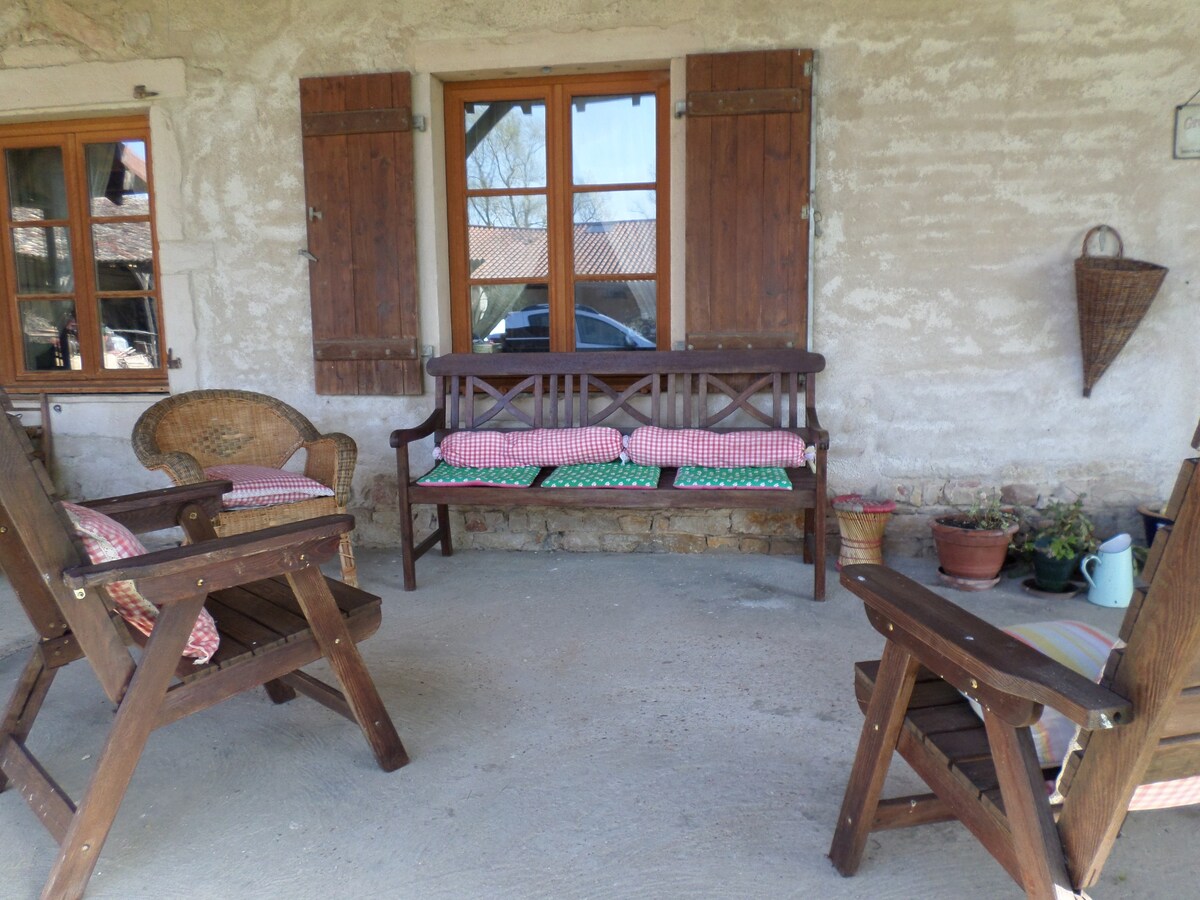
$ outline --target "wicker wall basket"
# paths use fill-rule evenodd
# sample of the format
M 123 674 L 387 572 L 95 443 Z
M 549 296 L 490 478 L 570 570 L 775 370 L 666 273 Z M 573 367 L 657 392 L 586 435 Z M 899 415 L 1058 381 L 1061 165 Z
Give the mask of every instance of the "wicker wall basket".
M 1161 285 L 1168 269 L 1160 265 L 1123 258 L 1123 242 L 1118 232 L 1105 224 L 1091 228 L 1084 237 L 1081 255 L 1075 262 L 1076 288 L 1084 374 L 1083 397 L 1089 397 L 1092 388 L 1124 346 L 1149 308 Z M 1115 257 L 1089 256 L 1088 247 L 1093 235 L 1109 231 L 1117 240 L 1117 251 Z

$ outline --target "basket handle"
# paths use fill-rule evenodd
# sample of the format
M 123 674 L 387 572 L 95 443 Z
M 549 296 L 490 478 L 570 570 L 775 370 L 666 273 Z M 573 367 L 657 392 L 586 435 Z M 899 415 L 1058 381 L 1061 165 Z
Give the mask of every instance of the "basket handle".
M 1105 224 L 1101 224 L 1090 229 L 1084 237 L 1081 252 L 1081 256 L 1085 257 L 1089 256 L 1088 249 L 1088 245 L 1092 237 L 1098 233 L 1109 232 L 1116 238 L 1118 246 L 1115 256 L 1119 258 L 1123 257 L 1123 242 L 1119 232 L 1115 229 Z

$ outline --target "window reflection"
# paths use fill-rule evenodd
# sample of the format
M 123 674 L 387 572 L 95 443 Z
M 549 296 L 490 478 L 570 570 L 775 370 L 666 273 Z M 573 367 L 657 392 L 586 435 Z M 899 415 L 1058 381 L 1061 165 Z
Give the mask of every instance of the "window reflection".
M 572 106 L 572 155 L 573 183 L 578 185 L 622 184 L 654 182 L 656 174 L 656 151 L 655 95 L 650 93 L 632 95 L 575 97 Z
M 19 294 L 71 293 L 74 289 L 74 283 L 69 230 L 63 226 L 14 228 L 12 232 L 13 249 L 16 272 L 17 290 Z
M 66 219 L 68 215 L 62 151 L 59 146 L 31 148 L 13 148 L 5 151 L 11 219 L 17 221 Z
M 101 334 L 104 356 L 103 366 L 107 369 L 135 369 L 156 368 L 159 364 L 159 332 L 155 309 L 155 303 L 152 297 L 107 298 L 101 302 Z
M 576 282 L 575 299 L 576 350 L 640 350 L 656 348 L 657 328 L 657 297 L 656 282 L 652 280 L 628 280 Z
M 82 369 L 74 302 L 70 300 L 36 300 L 20 302 L 20 316 L 24 354 L 24 366 L 27 371 L 38 371 L 72 369 L 77 370 Z
M 86 150 L 89 196 L 92 215 L 98 217 L 121 215 L 149 215 L 149 203 L 145 144 L 139 140 L 86 145 Z
M 546 184 L 546 114 L 544 102 L 535 100 L 473 102 L 465 104 L 467 188 L 471 190 L 481 189 L 543 188 Z M 525 225 L 529 222 L 509 221 L 494 224 Z

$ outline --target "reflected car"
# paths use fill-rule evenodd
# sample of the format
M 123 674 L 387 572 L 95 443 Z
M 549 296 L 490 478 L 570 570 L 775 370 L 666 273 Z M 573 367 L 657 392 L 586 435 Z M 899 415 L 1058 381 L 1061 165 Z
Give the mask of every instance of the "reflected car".
M 487 337 L 487 341 L 496 345 L 501 352 L 547 352 L 550 348 L 550 323 L 548 306 L 543 303 L 510 312 Z M 576 350 L 654 350 L 656 346 L 654 342 L 620 322 L 587 307 L 577 307 L 575 311 Z

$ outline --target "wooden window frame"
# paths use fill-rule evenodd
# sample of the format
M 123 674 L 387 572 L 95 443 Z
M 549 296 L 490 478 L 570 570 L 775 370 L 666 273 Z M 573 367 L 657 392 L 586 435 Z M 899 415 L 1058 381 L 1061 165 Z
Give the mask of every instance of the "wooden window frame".
M 17 390 L 60 393 L 159 392 L 168 390 L 166 329 L 163 316 L 162 287 L 155 210 L 151 137 L 148 115 L 140 114 L 89 119 L 59 120 L 0 125 L 0 220 L 3 228 L 0 251 L 0 348 L 0 384 Z M 83 363 L 82 370 L 26 370 L 19 311 L 8 182 L 4 153 L 11 148 L 62 146 L 67 199 L 67 219 L 47 220 L 47 224 L 63 223 L 71 229 L 75 313 Z M 101 299 L 135 294 L 131 293 L 98 289 L 91 227 L 98 222 L 115 225 L 124 222 L 147 222 L 150 228 L 153 286 L 135 293 L 153 299 L 158 330 L 159 356 L 157 367 L 146 369 L 104 369 L 100 308 Z M 140 140 L 146 149 L 147 214 L 93 218 L 88 202 L 85 145 L 122 140 Z
M 451 306 L 452 347 L 455 352 L 472 352 L 470 290 L 475 284 L 528 283 L 530 278 L 498 279 L 471 279 L 469 272 L 469 255 L 464 110 L 465 103 L 511 100 L 543 100 L 546 105 L 546 187 L 549 270 L 547 280 L 551 317 L 551 350 L 575 352 L 574 289 L 577 282 L 623 281 L 647 277 L 648 273 L 575 276 L 573 247 L 573 194 L 625 188 L 652 189 L 656 192 L 656 272 L 656 349 L 670 348 L 670 74 L 666 69 L 615 73 L 517 78 L 445 83 L 444 92 L 449 263 Z M 577 96 L 655 93 L 656 111 L 655 181 L 624 184 L 578 185 L 572 184 L 570 102 Z M 509 190 L 504 193 L 541 194 L 542 188 Z

